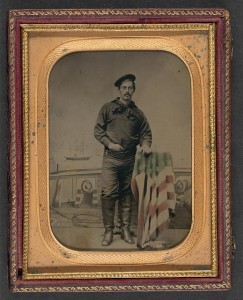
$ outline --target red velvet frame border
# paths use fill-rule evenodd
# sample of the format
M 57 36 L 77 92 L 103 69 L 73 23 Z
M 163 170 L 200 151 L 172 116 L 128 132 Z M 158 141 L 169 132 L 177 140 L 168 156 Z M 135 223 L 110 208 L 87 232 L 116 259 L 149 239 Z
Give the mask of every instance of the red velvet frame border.
M 17 202 L 15 207 L 11 206 L 12 193 L 10 184 L 9 196 L 10 194 L 10 220 L 13 214 L 17 215 L 17 223 L 15 229 L 10 221 L 10 270 L 12 262 L 11 256 L 14 255 L 17 261 L 16 276 L 16 280 L 14 283 L 12 278 L 13 274 L 10 275 L 10 286 L 19 288 L 44 287 L 61 287 L 80 286 L 87 287 L 108 285 L 109 286 L 134 286 L 160 285 L 182 285 L 180 286 L 192 285 L 196 288 L 187 288 L 193 290 L 199 290 L 195 285 L 200 285 L 204 286 L 211 285 L 211 290 L 216 290 L 221 289 L 216 286 L 226 282 L 226 264 L 230 264 L 231 270 L 231 261 L 226 259 L 225 235 L 226 231 L 225 224 L 225 196 L 223 192 L 225 183 L 224 172 L 225 166 L 224 162 L 225 142 L 224 104 L 225 100 L 225 67 L 227 55 L 224 44 L 226 29 L 225 10 L 217 10 L 222 12 L 222 16 L 211 16 L 208 12 L 213 10 L 196 10 L 206 13 L 202 16 L 196 15 L 161 16 L 152 14 L 148 16 L 143 15 L 143 10 L 140 9 L 140 16 L 129 16 L 129 14 L 121 16 L 111 15 L 103 17 L 91 16 L 60 17 L 61 16 L 46 17 L 40 14 L 31 15 L 31 9 L 29 16 L 15 14 L 16 11 L 10 11 L 10 18 L 14 18 L 14 41 L 9 40 L 9 47 L 14 46 L 15 50 L 15 68 L 14 87 L 9 83 L 10 105 L 10 112 L 13 105 L 12 101 L 15 101 L 15 121 L 16 173 L 17 178 L 16 180 Z M 64 280 L 23 280 L 21 276 L 22 270 L 22 259 L 23 203 L 23 155 L 22 132 L 23 127 L 22 122 L 22 92 L 21 28 L 21 24 L 60 24 L 91 23 L 95 24 L 124 23 L 191 23 L 214 23 L 216 26 L 216 123 L 217 165 L 217 207 L 218 231 L 219 276 L 215 278 L 168 278 L 110 279 L 82 279 L 72 280 L 68 279 Z M 10 179 L 11 177 L 11 148 L 14 146 L 11 141 L 11 135 L 15 132 L 10 128 L 9 160 L 10 166 Z M 17 249 L 13 249 L 11 236 L 15 233 L 17 227 Z M 11 99 L 11 94 L 15 88 L 15 99 Z M 195 11 L 190 9 L 185 11 L 190 12 Z M 151 12 L 156 10 L 151 8 Z

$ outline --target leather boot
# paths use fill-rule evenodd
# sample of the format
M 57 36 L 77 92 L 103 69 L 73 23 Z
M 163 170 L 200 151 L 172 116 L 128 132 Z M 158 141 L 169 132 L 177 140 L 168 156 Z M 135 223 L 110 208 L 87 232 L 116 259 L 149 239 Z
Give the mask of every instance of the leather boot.
M 134 244 L 134 241 L 133 236 L 130 230 L 131 219 L 132 215 L 132 195 L 125 195 L 127 196 L 123 196 L 121 200 L 121 214 L 122 220 L 121 237 L 124 241 L 130 244 Z
M 105 229 L 104 237 L 103 238 L 102 242 L 102 246 L 108 246 L 112 243 L 113 239 L 114 220 L 115 206 L 115 201 L 114 201 L 111 199 L 102 199 L 102 207 L 103 221 Z
M 108 246 L 112 243 L 113 239 L 113 231 L 111 230 L 105 230 L 104 236 L 102 242 L 102 246 Z
M 118 201 L 117 214 L 117 218 L 115 226 L 115 233 L 119 234 L 121 233 L 122 221 L 122 212 L 121 205 L 121 201 Z
M 121 239 L 122 239 L 126 242 L 130 244 L 134 244 L 135 243 L 133 237 L 133 236 L 129 228 L 125 227 L 122 227 L 121 232 Z

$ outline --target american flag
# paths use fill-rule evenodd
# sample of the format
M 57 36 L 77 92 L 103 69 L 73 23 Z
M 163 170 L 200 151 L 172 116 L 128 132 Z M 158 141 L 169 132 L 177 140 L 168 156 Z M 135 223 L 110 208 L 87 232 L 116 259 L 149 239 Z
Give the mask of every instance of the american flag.
M 174 186 L 175 179 L 171 155 L 167 152 L 161 153 L 153 152 L 147 157 L 139 151 L 136 156 L 133 176 L 131 186 L 135 200 L 138 201 L 138 213 L 137 236 L 137 246 L 140 248 L 144 248 L 152 245 L 154 241 L 160 241 L 161 233 L 167 229 L 169 224 L 169 209 L 175 210 L 176 200 Z

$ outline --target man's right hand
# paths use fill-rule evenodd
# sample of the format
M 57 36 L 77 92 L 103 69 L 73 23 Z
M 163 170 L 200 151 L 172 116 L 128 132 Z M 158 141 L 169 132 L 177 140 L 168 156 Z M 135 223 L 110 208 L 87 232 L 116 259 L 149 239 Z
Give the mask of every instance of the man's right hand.
M 108 146 L 109 149 L 116 152 L 123 151 L 124 149 L 121 145 L 112 143 L 111 142 Z

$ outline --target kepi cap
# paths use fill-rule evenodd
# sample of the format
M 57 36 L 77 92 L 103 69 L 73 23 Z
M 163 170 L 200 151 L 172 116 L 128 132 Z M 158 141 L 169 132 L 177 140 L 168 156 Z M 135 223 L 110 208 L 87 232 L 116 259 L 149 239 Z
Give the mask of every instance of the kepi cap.
M 131 74 L 127 74 L 123 76 L 116 80 L 114 84 L 116 87 L 120 87 L 123 82 L 128 80 L 134 82 L 136 79 L 135 75 Z

